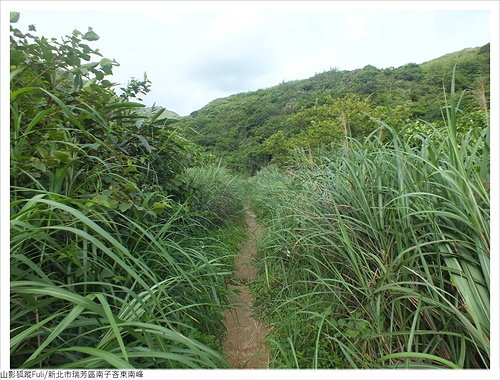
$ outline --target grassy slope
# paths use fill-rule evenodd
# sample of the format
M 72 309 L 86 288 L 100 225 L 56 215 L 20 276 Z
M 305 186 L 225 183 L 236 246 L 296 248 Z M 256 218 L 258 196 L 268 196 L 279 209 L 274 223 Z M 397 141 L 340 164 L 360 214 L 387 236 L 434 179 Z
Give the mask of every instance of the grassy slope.
M 352 93 L 371 98 L 374 105 L 394 106 L 406 102 L 411 102 L 414 117 L 419 117 L 429 121 L 440 119 L 441 115 L 439 110 L 444 81 L 449 83 L 449 76 L 454 64 L 458 63 L 457 74 L 457 88 L 474 88 L 481 77 L 489 84 L 489 45 L 452 53 L 420 65 L 410 64 L 396 68 L 380 69 L 370 66 L 351 71 L 338 71 L 334 70 L 320 73 L 308 79 L 287 82 L 270 88 L 235 95 L 215 100 L 201 109 L 182 119 L 179 124 L 192 139 L 216 154 L 223 155 L 232 168 L 247 172 L 254 172 L 268 162 L 270 157 L 262 152 L 262 142 L 274 133 L 287 128 L 287 117 L 302 109 L 310 107 L 330 96 L 336 98 Z M 463 106 L 470 100 L 467 95 L 464 101 Z
M 454 97 L 452 93 L 446 128 L 419 138 L 420 144 L 403 141 L 392 130 L 386 130 L 390 138 L 380 142 L 377 132 L 361 143 L 352 140 L 350 149 L 333 156 L 326 151 L 312 164 L 286 173 L 270 166 L 253 177 L 253 203 L 268 232 L 262 244 L 259 277 L 253 286 L 261 312 L 269 323 L 275 326 L 270 340 L 274 366 L 290 368 L 484 368 L 489 366 L 489 170 L 488 129 L 483 129 L 479 139 L 470 134 L 457 138 Z

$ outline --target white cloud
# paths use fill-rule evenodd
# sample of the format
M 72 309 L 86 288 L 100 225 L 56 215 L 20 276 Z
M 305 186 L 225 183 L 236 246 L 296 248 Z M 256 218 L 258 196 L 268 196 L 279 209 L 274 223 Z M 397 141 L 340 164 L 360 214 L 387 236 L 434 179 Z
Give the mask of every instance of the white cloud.
M 305 78 L 330 68 L 353 69 L 369 64 L 379 67 L 397 66 L 410 62 L 421 62 L 452 51 L 489 42 L 488 12 L 448 11 L 338 10 L 328 1 L 323 10 L 318 2 L 309 10 L 302 2 L 298 8 L 292 1 L 279 8 L 275 2 L 272 7 L 255 3 L 238 6 L 220 4 L 216 7 L 202 4 L 197 8 L 193 5 L 162 7 L 156 11 L 151 8 L 133 11 L 114 10 L 86 11 L 21 11 L 21 25 L 35 24 L 42 35 L 59 36 L 70 33 L 75 28 L 85 31 L 90 25 L 102 38 L 94 44 L 108 57 L 114 58 L 122 65 L 115 69 L 115 80 L 124 83 L 132 76 L 141 77 L 145 70 L 153 83 L 152 91 L 144 100 L 150 104 L 155 102 L 183 115 L 190 113 L 217 97 L 274 85 L 282 81 Z

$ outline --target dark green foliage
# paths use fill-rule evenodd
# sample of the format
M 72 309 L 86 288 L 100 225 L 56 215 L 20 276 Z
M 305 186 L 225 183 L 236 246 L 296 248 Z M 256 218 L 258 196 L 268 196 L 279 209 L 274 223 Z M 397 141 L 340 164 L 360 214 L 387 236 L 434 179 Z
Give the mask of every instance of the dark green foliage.
M 236 215 L 240 214 L 242 210 L 241 184 L 239 180 L 226 169 L 219 165 L 203 165 L 205 166 L 194 167 L 186 169 L 179 178 L 183 182 L 183 186 L 192 217 L 205 225 L 222 225 L 233 218 Z
M 231 210 L 210 207 L 210 219 L 205 219 L 199 204 L 207 192 L 193 189 L 189 196 L 183 192 L 184 176 L 191 166 L 201 165 L 209 159 L 197 145 L 184 138 L 170 125 L 172 121 L 161 107 L 145 110 L 144 105 L 135 101 L 136 97 L 149 91 L 150 81 L 132 79 L 119 96 L 107 78 L 118 63 L 104 57 L 88 44 L 100 38 L 91 28 L 84 34 L 77 31 L 59 41 L 33 35 L 34 27 L 27 33 L 11 28 L 11 254 L 11 366 L 26 368 L 203 368 L 226 367 L 225 359 L 219 354 L 227 276 L 231 268 L 235 242 L 225 240 L 243 237 L 230 226 L 231 236 L 225 237 L 227 214 L 239 207 L 237 194 L 231 192 L 234 188 L 211 188 L 211 199 L 225 198 Z M 213 183 L 223 183 L 233 178 L 226 172 L 212 178 Z M 214 232 L 214 223 L 199 223 L 202 219 L 219 222 L 220 229 Z
M 459 107 L 453 86 L 445 110 L 445 126 L 431 128 L 424 134 L 402 136 L 393 128 L 382 126 L 361 142 L 350 139 L 347 149 L 317 152 L 314 160 L 302 165 L 299 156 L 294 170 L 282 171 L 273 166 L 265 168 L 253 178 L 252 201 L 267 230 L 261 249 L 258 279 L 254 286 L 261 313 L 274 328 L 270 341 L 274 366 L 292 368 L 488 368 L 490 364 L 490 274 L 489 128 L 484 115 L 471 120 L 458 119 Z M 469 131 L 463 134 L 462 123 L 466 123 Z
M 486 103 L 489 98 L 489 44 L 479 48 L 473 48 L 450 54 L 422 64 L 411 63 L 397 68 L 379 69 L 369 65 L 361 69 L 350 71 L 332 70 L 318 74 L 308 79 L 288 82 L 266 89 L 234 95 L 214 101 L 178 122 L 186 134 L 215 154 L 222 157 L 232 168 L 247 173 L 253 173 L 271 161 L 274 153 L 280 162 L 290 154 L 282 151 L 270 152 L 266 141 L 275 133 L 283 133 L 287 140 L 292 136 L 297 136 L 298 141 L 286 141 L 287 148 L 306 147 L 300 143 L 317 134 L 314 130 L 307 131 L 311 123 L 296 124 L 293 119 L 305 114 L 317 111 L 337 99 L 344 99 L 354 95 L 365 104 L 357 112 L 367 112 L 376 118 L 387 115 L 399 107 L 409 111 L 407 115 L 412 121 L 421 118 L 429 122 L 441 122 L 440 102 L 444 82 L 449 84 L 451 71 L 456 63 L 457 90 L 467 89 L 461 107 L 463 113 L 474 112 L 478 109 L 478 99 Z M 375 123 L 364 123 L 365 129 L 352 133 L 352 137 L 364 137 L 375 128 Z M 382 118 L 389 126 L 402 129 L 401 119 Z M 329 131 L 326 143 L 342 140 Z M 328 120 L 335 128 L 342 129 L 342 123 Z M 377 107 L 385 112 L 376 112 Z M 276 146 L 276 139 L 271 140 Z M 399 111 L 392 115 L 400 115 Z

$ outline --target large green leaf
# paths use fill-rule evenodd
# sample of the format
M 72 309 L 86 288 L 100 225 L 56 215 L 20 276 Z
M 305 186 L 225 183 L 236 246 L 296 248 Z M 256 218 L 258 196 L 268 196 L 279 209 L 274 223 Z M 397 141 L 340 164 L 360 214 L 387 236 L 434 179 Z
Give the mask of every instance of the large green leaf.
M 18 22 L 18 21 L 20 17 L 20 13 L 18 12 L 11 12 L 10 15 L 10 23 L 14 23 Z
M 83 35 L 83 39 L 90 41 L 95 41 L 99 39 L 100 37 L 91 29 L 93 28 L 89 28 L 89 31 Z

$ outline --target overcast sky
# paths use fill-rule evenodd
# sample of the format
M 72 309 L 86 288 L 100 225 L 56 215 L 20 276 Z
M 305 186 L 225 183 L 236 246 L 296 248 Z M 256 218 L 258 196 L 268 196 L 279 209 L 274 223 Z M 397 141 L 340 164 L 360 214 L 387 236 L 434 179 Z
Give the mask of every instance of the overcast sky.
M 360 9 L 338 9 L 330 2 L 324 6 L 298 9 L 284 3 L 279 7 L 267 7 L 258 2 L 239 6 L 221 5 L 194 7 L 175 6 L 155 8 L 151 3 L 139 10 L 123 10 L 118 2 L 113 10 L 78 10 L 22 11 L 19 26 L 23 30 L 30 24 L 34 24 L 39 34 L 49 37 L 60 37 L 77 29 L 85 33 L 90 25 L 101 38 L 91 45 L 100 49 L 105 57 L 117 60 L 121 66 L 114 69 L 114 81 L 124 83 L 132 76 L 141 78 L 145 71 L 152 82 L 152 91 L 144 100 L 149 106 L 155 102 L 182 115 L 186 115 L 217 98 L 240 92 L 273 86 L 283 81 L 306 78 L 334 67 L 350 70 L 370 64 L 379 68 L 396 67 L 411 62 L 420 63 L 447 53 L 469 47 L 480 46 L 490 42 L 489 12 L 470 10 L 392 10 L 387 8 L 366 10 Z

